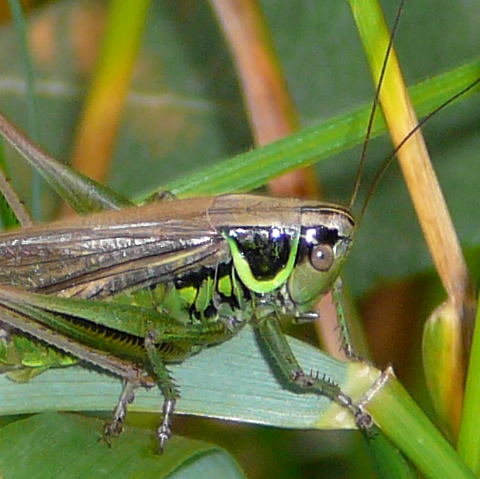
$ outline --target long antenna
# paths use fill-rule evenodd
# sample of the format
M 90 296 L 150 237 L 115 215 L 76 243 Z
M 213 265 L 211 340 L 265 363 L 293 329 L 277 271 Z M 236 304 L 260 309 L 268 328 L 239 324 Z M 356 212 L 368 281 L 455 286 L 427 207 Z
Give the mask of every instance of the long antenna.
M 354 186 L 349 206 L 350 210 L 353 207 L 359 190 L 362 175 L 364 170 L 368 145 L 370 140 L 375 115 L 379 102 L 379 97 L 388 62 L 393 45 L 393 42 L 397 31 L 405 0 L 401 0 L 398 7 L 388 45 L 385 54 L 372 105 L 365 137 L 362 148 L 359 164 L 354 182 Z
M 431 118 L 457 99 L 473 89 L 476 85 L 480 83 L 480 77 L 474 81 L 455 94 L 455 95 L 446 100 L 438 106 L 421 120 L 417 124 L 401 141 L 397 146 L 383 162 L 382 166 L 377 172 L 371 184 L 366 198 L 359 215 L 356 222 L 360 223 L 363 217 L 369 202 L 374 193 L 377 188 L 380 181 L 388 168 L 392 163 L 397 153 L 414 134 Z

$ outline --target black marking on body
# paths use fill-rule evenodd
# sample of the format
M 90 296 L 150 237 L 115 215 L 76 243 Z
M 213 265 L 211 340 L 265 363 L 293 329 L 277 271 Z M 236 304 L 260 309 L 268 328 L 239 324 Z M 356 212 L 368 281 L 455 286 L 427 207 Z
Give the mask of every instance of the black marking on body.
M 138 363 L 143 363 L 147 358 L 144 343 L 144 338 L 126 333 L 97 323 L 73 316 L 62 314 L 62 317 L 72 324 L 77 329 L 86 333 L 90 333 L 105 340 L 107 347 L 114 355 L 124 359 L 133 360 Z M 179 342 L 160 342 L 155 346 L 164 360 L 172 360 L 183 359 L 190 349 L 190 346 Z M 83 342 L 89 344 L 88 340 Z M 91 344 L 95 347 L 97 345 Z
M 287 265 L 291 250 L 292 239 L 294 235 L 294 230 L 283 227 L 240 227 L 228 230 L 228 234 L 236 243 L 241 254 L 244 256 L 248 263 L 253 276 L 260 281 L 266 281 L 275 278 L 280 271 Z
M 217 314 L 217 309 L 213 302 L 213 297 L 210 298 L 210 302 L 206 309 L 202 312 L 196 310 L 195 303 L 199 290 L 204 282 L 210 278 L 214 281 L 212 292 L 220 302 L 228 304 L 232 310 L 240 309 L 239 301 L 233 288 L 233 280 L 232 275 L 235 274 L 232 261 L 220 263 L 214 268 L 204 266 L 195 271 L 191 271 L 175 280 L 173 284 L 177 291 L 187 288 L 193 287 L 196 291 L 195 298 L 190 307 L 189 314 L 193 317 L 200 320 L 204 318 L 214 318 Z M 232 294 L 229 296 L 224 295 L 219 289 L 219 283 L 224 277 L 228 279 L 232 285 Z M 237 284 L 241 287 L 243 296 L 246 300 L 250 300 L 250 292 L 237 277 Z

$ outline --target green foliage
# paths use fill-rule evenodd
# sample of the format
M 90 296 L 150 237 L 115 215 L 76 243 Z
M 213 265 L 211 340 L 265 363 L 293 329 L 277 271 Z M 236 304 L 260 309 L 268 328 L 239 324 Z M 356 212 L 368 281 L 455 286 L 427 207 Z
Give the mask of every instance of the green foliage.
M 0 429 L 0 448 L 2 452 L 0 460 L 0 469 L 4 478 L 14 477 L 18 479 L 37 477 L 65 478 L 80 477 L 113 478 L 129 478 L 133 477 L 182 479 L 219 477 L 231 479 L 240 479 L 245 477 L 233 459 L 223 450 L 199 441 L 187 440 L 180 437 L 173 438 L 161 461 L 159 461 L 148 431 L 131 427 L 122 436 L 112 449 L 108 450 L 103 442 L 92 439 L 92 432 L 101 428 L 102 421 L 89 417 L 48 413 L 19 420 Z

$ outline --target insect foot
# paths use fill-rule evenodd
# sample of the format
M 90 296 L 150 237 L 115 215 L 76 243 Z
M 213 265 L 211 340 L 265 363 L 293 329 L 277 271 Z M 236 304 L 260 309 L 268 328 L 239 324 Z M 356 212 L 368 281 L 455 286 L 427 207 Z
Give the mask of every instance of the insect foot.
M 164 451 L 165 445 L 168 440 L 172 434 L 172 421 L 176 403 L 176 399 L 169 399 L 164 402 L 163 409 L 163 419 L 157 431 L 157 437 L 159 442 L 159 446 L 158 451 L 161 455 Z
M 122 392 L 117 405 L 113 413 L 112 420 L 105 424 L 103 430 L 103 440 L 111 447 L 111 438 L 118 436 L 123 432 L 123 425 L 127 412 L 128 404 L 132 403 L 135 397 L 134 390 L 137 385 L 131 382 L 126 381 L 123 387 Z
M 302 389 L 315 391 L 331 399 L 341 406 L 349 410 L 354 417 L 357 425 L 360 429 L 369 433 L 374 423 L 372 418 L 369 414 L 365 412 L 363 408 L 352 401 L 351 397 L 342 392 L 338 385 L 325 375 L 320 375 L 318 371 L 314 373 L 313 371 L 307 375 L 304 371 L 300 370 L 294 373 L 292 377 L 295 384 Z
M 361 406 L 354 404 L 350 396 L 347 395 L 342 392 L 340 392 L 335 399 L 337 403 L 346 408 L 350 410 L 354 417 L 358 428 L 369 433 L 374 423 L 372 418 Z

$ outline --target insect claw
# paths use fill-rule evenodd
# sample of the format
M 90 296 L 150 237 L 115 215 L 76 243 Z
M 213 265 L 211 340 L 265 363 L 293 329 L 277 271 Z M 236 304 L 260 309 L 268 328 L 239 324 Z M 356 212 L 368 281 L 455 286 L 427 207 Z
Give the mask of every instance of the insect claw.
M 98 440 L 102 440 L 111 448 L 112 446 L 112 437 L 118 436 L 122 433 L 123 429 L 123 424 L 114 420 L 110 421 L 112 422 L 108 422 L 104 425 L 102 437 Z
M 103 434 L 97 439 L 97 442 L 105 442 L 110 450 L 112 448 L 112 444 L 110 436 L 108 436 L 103 430 Z
M 373 418 L 364 410 L 362 406 L 355 404 L 350 397 L 343 393 L 337 394 L 337 402 L 344 407 L 348 408 L 352 413 L 355 419 L 355 421 L 359 429 L 363 431 L 367 432 L 368 435 L 371 435 L 373 424 L 374 426 Z
M 360 429 L 368 432 L 372 431 L 373 421 L 372 417 L 367 413 L 361 407 L 357 407 L 359 408 L 355 414 L 355 420 L 357 425 Z
M 165 447 L 165 445 L 170 436 L 167 434 L 163 434 L 159 433 L 158 437 L 159 443 L 158 450 L 158 454 L 163 454 Z
M 112 444 L 111 438 L 118 436 L 123 432 L 123 425 L 127 412 L 127 405 L 133 402 L 135 397 L 134 390 L 137 385 L 133 382 L 127 380 L 124 384 L 122 392 L 117 405 L 113 413 L 112 419 L 104 425 L 102 438 L 100 439 L 105 441 L 110 448 Z

